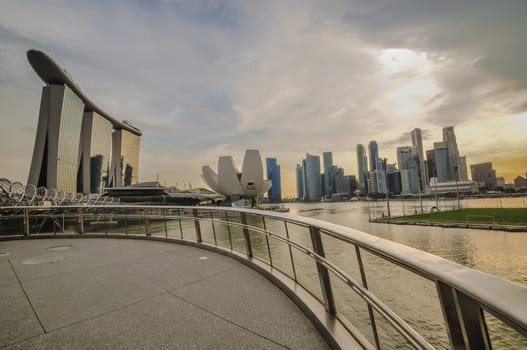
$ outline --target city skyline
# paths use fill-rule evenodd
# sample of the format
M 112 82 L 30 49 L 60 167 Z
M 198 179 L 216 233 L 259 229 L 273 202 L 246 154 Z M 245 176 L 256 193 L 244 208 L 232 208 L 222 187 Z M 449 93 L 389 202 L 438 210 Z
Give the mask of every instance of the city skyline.
M 6 1 L 3 6 L 0 29 L 0 158 L 3 170 L 1 176 L 26 183 L 37 126 L 41 84 L 25 60 L 25 52 L 32 47 L 48 53 L 70 71 L 84 91 L 110 114 L 131 121 L 144 132 L 141 149 L 139 182 L 158 179 L 169 185 L 191 181 L 197 187 L 204 185 L 199 178 L 201 165 L 212 163 L 220 156 L 228 154 L 240 160 L 245 149 L 260 149 L 263 158 L 276 157 L 281 165 L 282 195 L 295 194 L 295 165 L 305 152 L 322 155 L 325 151 L 333 151 L 333 163 L 343 167 L 347 174 L 357 174 L 356 144 L 377 140 L 381 157 L 395 160 L 397 146 L 411 145 L 410 130 L 421 128 L 424 150 L 433 149 L 433 141 L 440 140 L 442 127 L 455 125 L 458 148 L 467 156 L 466 165 L 492 162 L 496 172 L 510 183 L 527 169 L 527 141 L 523 135 L 527 127 L 527 77 L 523 65 L 527 53 L 522 41 L 526 26 L 523 17 L 527 5 L 519 0 L 504 6 L 491 2 L 439 4 L 377 2 L 283 3 L 191 2 L 182 5 L 155 1 L 149 4 L 120 2 L 109 4 L 77 2 L 34 4 Z

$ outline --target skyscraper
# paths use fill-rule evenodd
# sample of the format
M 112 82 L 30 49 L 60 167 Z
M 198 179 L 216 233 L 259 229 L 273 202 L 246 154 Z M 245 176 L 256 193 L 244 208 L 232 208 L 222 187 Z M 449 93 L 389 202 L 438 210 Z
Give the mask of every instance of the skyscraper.
M 447 179 L 452 181 L 456 180 L 457 174 L 456 168 L 459 168 L 460 164 L 460 158 L 456 138 L 454 131 L 454 126 L 450 126 L 443 128 L 443 141 L 447 149 L 448 155 Z
M 306 157 L 303 161 L 303 173 L 304 195 L 304 200 L 309 201 L 320 201 L 322 197 L 322 187 L 320 167 L 320 157 L 318 156 L 307 153 Z
M 297 194 L 297 199 L 302 200 L 303 200 L 304 196 L 304 190 L 303 192 L 304 187 L 303 176 L 303 169 L 302 165 L 298 164 L 296 166 L 296 174 Z
M 382 193 L 388 192 L 387 191 L 387 180 L 386 176 L 388 164 L 387 163 L 387 159 L 377 159 L 376 166 L 376 170 L 374 171 L 376 175 L 377 192 Z
M 28 180 L 28 184 L 50 188 L 54 188 L 58 191 L 62 191 L 76 193 L 79 159 L 80 142 L 84 104 L 81 98 L 74 93 L 69 87 L 63 84 L 54 84 L 43 87 L 37 132 Z
M 84 113 L 82 128 L 84 131 L 81 135 L 81 142 L 82 154 L 79 167 L 79 176 L 77 186 L 77 191 L 87 194 L 90 193 L 100 193 L 104 188 L 109 186 L 110 176 L 110 169 L 112 142 L 112 134 L 113 130 L 111 122 L 104 118 L 96 112 L 92 111 Z
M 121 186 L 116 180 L 117 176 L 123 179 L 125 184 L 137 183 L 138 176 L 139 140 L 142 132 L 126 122 L 122 123 L 109 116 L 91 101 L 72 80 L 71 76 L 48 56 L 42 52 L 30 49 L 27 53 L 29 62 L 36 72 L 47 85 L 43 88 L 33 155 L 28 178 L 28 184 L 56 189 L 57 191 L 90 193 L 99 192 L 106 186 Z
M 435 151 L 436 150 L 432 149 L 426 151 L 426 160 L 427 158 L 426 164 L 426 166 L 427 178 L 429 182 L 431 178 L 436 178 L 437 176 L 436 166 L 435 155 Z
M 366 193 L 368 172 L 368 165 L 365 148 L 362 144 L 357 144 L 356 149 L 357 156 L 358 174 L 359 179 L 358 179 L 360 191 L 365 194 Z
M 437 182 L 446 182 L 450 180 L 448 176 L 449 162 L 449 156 L 448 149 L 444 142 L 435 142 L 434 145 L 434 156 L 436 167 Z
M 376 166 L 378 157 L 378 146 L 375 140 L 369 142 L 368 149 L 369 153 L 370 169 L 368 170 L 372 171 L 376 170 Z
M 416 167 L 416 163 L 418 156 L 417 149 L 413 146 L 403 146 L 397 148 L 397 154 L 398 166 L 399 170 L 408 170 Z
M 277 203 L 281 202 L 281 184 L 280 167 L 277 163 L 277 158 L 266 158 L 267 179 L 271 181 L 272 185 L 268 192 L 268 197 L 270 202 Z
M 109 183 L 111 187 L 129 186 L 138 182 L 138 169 L 139 157 L 140 137 L 126 130 L 122 129 L 120 130 L 115 130 L 112 135 L 112 163 L 110 171 L 110 176 Z
M 420 164 L 419 161 L 419 156 L 416 147 L 412 146 L 397 147 L 397 154 L 399 169 L 401 173 L 402 193 L 407 194 L 413 194 L 418 193 L 422 188 L 421 179 L 419 169 Z
M 323 152 L 323 156 L 324 176 L 324 195 L 329 196 L 331 196 L 332 192 L 334 179 L 333 178 L 331 171 L 333 164 L 332 152 Z
M 459 159 L 459 180 L 462 181 L 468 181 L 468 176 L 467 167 L 466 156 L 460 156 Z
M 417 153 L 419 157 L 419 173 L 421 180 L 421 189 L 422 191 L 427 183 L 426 174 L 424 162 L 424 153 L 422 139 L 422 132 L 420 128 L 416 128 L 411 131 L 412 144 L 416 149 Z
M 489 189 L 496 188 L 497 186 L 497 182 L 496 171 L 493 169 L 491 161 L 486 163 L 474 164 L 470 165 L 471 171 L 472 180 L 479 183 L 481 187 L 485 187 Z

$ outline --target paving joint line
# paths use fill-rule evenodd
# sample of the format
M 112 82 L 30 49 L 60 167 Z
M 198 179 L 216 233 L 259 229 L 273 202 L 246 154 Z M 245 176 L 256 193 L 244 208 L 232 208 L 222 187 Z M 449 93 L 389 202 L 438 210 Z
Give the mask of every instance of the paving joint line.
M 36 311 L 26 291 L 23 286 L 17 273 L 12 264 L 10 259 L 8 259 L 8 262 L 17 280 L 19 285 L 23 292 L 32 310 L 42 329 L 45 335 L 48 333 Z
M 233 266 L 235 267 L 228 268 L 224 270 L 220 271 L 208 276 L 187 283 L 172 289 L 166 289 L 166 292 L 169 293 L 172 291 L 189 286 L 193 285 L 206 280 L 223 274 L 238 269 L 242 268 L 242 266 Z
M 252 330 L 222 316 L 216 313 L 202 307 L 194 303 L 169 291 L 167 291 L 168 294 L 199 309 L 220 319 L 231 324 L 248 332 L 266 340 L 279 346 L 285 349 L 293 350 L 291 348 L 276 341 L 270 338 L 260 334 Z
M 81 268 L 69 271 L 60 272 L 40 277 L 26 279 L 22 282 L 31 282 L 53 277 L 59 276 L 75 272 L 83 272 L 95 269 L 101 268 L 105 268 L 110 266 L 127 262 L 138 260 L 142 258 L 148 258 L 153 256 L 160 255 L 168 254 L 170 251 L 160 251 L 160 252 L 142 256 L 135 257 L 128 259 L 118 260 L 102 264 L 86 267 Z
M 120 310 L 140 303 L 146 301 L 159 297 L 170 293 L 164 292 L 144 298 L 140 300 L 133 302 L 129 304 L 123 305 L 94 316 L 65 325 L 57 328 L 51 329 L 44 334 L 51 334 L 57 331 L 76 325 L 99 318 Z M 0 345 L 0 349 L 19 344 L 32 339 L 42 336 L 42 334 L 41 334 L 23 339 L 1 346 Z

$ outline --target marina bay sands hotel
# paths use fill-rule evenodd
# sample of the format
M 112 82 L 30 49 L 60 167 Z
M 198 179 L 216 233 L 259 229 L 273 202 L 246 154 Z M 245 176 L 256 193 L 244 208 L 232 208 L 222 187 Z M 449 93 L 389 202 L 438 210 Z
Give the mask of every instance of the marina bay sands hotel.
M 28 50 L 27 55 L 29 62 L 37 74 L 46 84 L 43 88 L 37 130 L 28 183 L 40 187 L 54 188 L 58 191 L 77 193 L 100 193 L 104 187 L 120 187 L 138 183 L 140 137 L 142 132 L 125 121 L 121 122 L 111 117 L 91 101 L 74 82 L 71 76 L 42 51 Z

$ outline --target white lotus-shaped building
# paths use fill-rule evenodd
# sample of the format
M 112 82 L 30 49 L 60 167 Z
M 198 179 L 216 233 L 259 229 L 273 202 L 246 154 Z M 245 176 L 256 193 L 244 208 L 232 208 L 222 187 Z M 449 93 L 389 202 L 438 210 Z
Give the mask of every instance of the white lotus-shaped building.
M 232 199 L 237 198 L 253 198 L 263 194 L 271 188 L 271 180 L 264 180 L 264 174 L 262 161 L 258 150 L 246 150 L 241 173 L 234 164 L 232 156 L 223 156 L 218 159 L 218 171 L 217 175 L 209 166 L 202 166 L 202 179 L 211 189 Z

